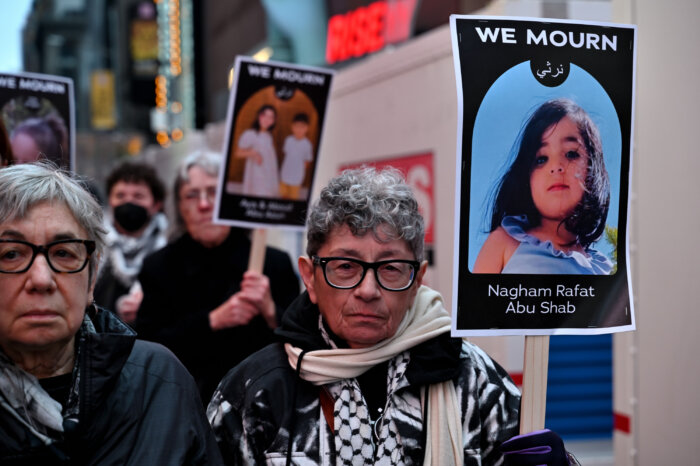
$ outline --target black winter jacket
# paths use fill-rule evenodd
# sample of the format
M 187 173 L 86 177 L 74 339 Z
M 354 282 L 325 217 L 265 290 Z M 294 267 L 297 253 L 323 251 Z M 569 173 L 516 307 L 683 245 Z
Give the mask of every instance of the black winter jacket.
M 214 248 L 206 248 L 187 234 L 146 258 L 139 276 L 144 294 L 135 325 L 140 338 L 160 343 L 172 350 L 193 376 L 200 390 L 202 401 L 205 406 L 219 382 L 229 369 L 257 350 L 273 341 L 273 332 L 260 315 L 246 325 L 214 332 L 209 325 L 209 313 L 238 291 L 249 260 L 250 242 L 244 230 L 232 228 L 231 233 L 224 243 Z M 288 255 L 283 251 L 267 247 L 263 272 L 269 278 L 272 297 L 277 307 L 278 317 L 299 293 L 299 283 Z
M 79 411 L 77 424 L 64 419 L 64 432 L 60 440 L 49 446 L 44 445 L 9 413 L 0 410 L 0 462 L 3 466 L 18 465 L 221 465 L 222 460 L 200 402 L 196 387 L 191 376 L 169 350 L 157 344 L 137 340 L 134 332 L 113 314 L 103 310 L 90 317 L 97 333 L 86 332 L 84 323 L 76 337 L 80 378 L 77 382 Z
M 321 411 L 318 387 L 299 378 L 290 366 L 282 342 L 269 346 L 251 356 L 229 372 L 218 387 L 207 409 L 207 413 L 226 463 L 232 465 L 267 464 L 284 465 L 291 431 L 293 439 L 292 464 L 319 465 L 336 465 L 334 440 Z M 410 361 L 405 374 L 405 382 L 395 395 L 403 401 L 420 396 L 420 387 L 448 380 L 454 381 L 461 406 L 460 418 L 463 424 L 464 465 L 501 465 L 503 460 L 498 445 L 518 433 L 519 392 L 506 372 L 477 346 L 444 334 L 410 349 Z M 286 311 L 281 327 L 275 331 L 281 339 L 305 350 L 328 349 L 318 329 L 319 311 L 304 292 Z M 420 410 L 398 416 L 408 422 L 399 422 L 398 426 L 407 465 L 422 465 L 425 453 L 425 438 Z M 410 422 L 417 417 L 419 422 Z

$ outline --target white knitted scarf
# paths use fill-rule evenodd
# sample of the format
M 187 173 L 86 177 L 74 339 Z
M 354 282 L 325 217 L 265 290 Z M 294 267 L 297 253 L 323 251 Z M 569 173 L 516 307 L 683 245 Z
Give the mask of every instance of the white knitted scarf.
M 368 348 L 352 349 L 332 349 L 311 351 L 305 354 L 301 363 L 300 374 L 301 378 L 316 385 L 322 385 L 346 379 L 353 379 L 376 365 L 388 360 L 403 352 L 450 330 L 451 320 L 439 293 L 425 286 L 420 286 L 414 302 L 405 315 L 394 336 Z M 424 466 L 457 466 L 463 463 L 461 412 L 453 382 L 450 380 L 428 387 L 428 419 L 424 422 L 427 436 L 425 461 Z M 302 350 L 287 343 L 285 348 L 290 366 L 296 370 L 298 358 Z

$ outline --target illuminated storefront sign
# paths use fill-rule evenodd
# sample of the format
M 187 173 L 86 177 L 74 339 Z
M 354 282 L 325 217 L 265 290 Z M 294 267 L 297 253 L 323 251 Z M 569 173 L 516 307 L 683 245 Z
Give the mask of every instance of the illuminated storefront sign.
M 139 17 L 132 19 L 130 26 L 129 47 L 134 76 L 152 76 L 157 73 L 158 65 L 158 25 L 155 19 L 155 10 L 152 4 L 147 3 L 143 3 L 139 13 L 144 14 L 145 18 Z
M 184 129 L 193 126 L 193 88 L 191 64 L 191 0 L 156 0 L 158 28 L 159 73 L 155 78 L 155 107 L 151 115 L 151 128 L 156 134 L 156 141 L 163 146 L 168 146 L 172 142 L 177 142 L 183 139 Z
M 112 129 L 116 126 L 115 105 L 115 84 L 114 73 L 110 70 L 102 69 L 92 71 L 90 79 L 90 94 L 91 124 L 94 129 L 101 130 L 108 130 Z
M 328 22 L 326 56 L 327 63 L 331 64 L 362 56 L 379 50 L 387 45 L 404 41 L 410 37 L 412 29 L 413 18 L 416 12 L 417 0 L 402 0 L 388 1 L 380 0 L 345 13 L 332 16 Z

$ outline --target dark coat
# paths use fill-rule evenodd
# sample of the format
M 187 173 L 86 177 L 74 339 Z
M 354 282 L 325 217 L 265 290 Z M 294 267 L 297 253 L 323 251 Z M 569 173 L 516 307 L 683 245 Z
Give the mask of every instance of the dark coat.
M 116 302 L 120 297 L 129 293 L 130 288 L 119 281 L 113 273 L 109 261 L 101 270 L 97 280 L 94 292 L 94 300 L 99 306 L 116 313 Z
M 209 313 L 240 289 L 240 283 L 248 265 L 250 242 L 244 230 L 233 229 L 224 243 L 214 248 L 206 248 L 195 241 L 187 234 L 146 258 L 139 276 L 144 295 L 135 326 L 140 338 L 161 343 L 173 351 L 193 375 L 199 387 L 203 403 L 208 403 L 212 393 L 225 373 L 249 355 L 273 341 L 273 332 L 259 315 L 247 325 L 214 332 L 209 325 Z M 281 250 L 267 247 L 263 272 L 269 278 L 272 296 L 277 308 L 278 318 L 299 293 L 299 283 L 288 255 Z
M 248 358 L 226 375 L 207 408 L 207 413 L 227 464 L 235 465 L 284 463 L 289 443 L 289 432 L 293 432 L 292 464 L 335 464 L 334 438 L 321 414 L 319 387 L 299 378 L 291 367 L 282 343 L 275 343 Z M 463 425 L 464 465 L 498 464 L 503 460 L 498 445 L 518 433 L 519 392 L 506 372 L 479 348 L 467 342 L 444 334 L 410 349 L 410 362 L 405 373 L 405 381 L 396 392 L 397 399 L 420 398 L 421 387 L 449 380 L 455 384 L 461 407 L 460 419 Z M 279 338 L 304 350 L 328 349 L 318 329 L 319 311 L 304 292 L 286 312 L 281 326 L 277 331 Z M 421 418 L 416 419 L 416 413 L 403 412 L 396 418 L 407 466 L 423 464 L 426 440 Z M 364 387 L 363 392 L 365 400 L 369 394 Z M 396 406 L 408 406 L 402 402 Z
M 199 401 L 197 390 L 192 378 L 170 351 L 158 344 L 136 340 L 135 333 L 110 312 L 100 311 L 91 319 L 97 333 L 80 332 L 77 340 L 79 357 L 76 363 L 80 366 L 79 391 L 79 411 L 77 424 L 68 419 L 64 421 L 64 433 L 61 440 L 48 447 L 43 444 L 10 414 L 0 411 L 0 465 L 211 465 L 222 464 L 219 451 Z

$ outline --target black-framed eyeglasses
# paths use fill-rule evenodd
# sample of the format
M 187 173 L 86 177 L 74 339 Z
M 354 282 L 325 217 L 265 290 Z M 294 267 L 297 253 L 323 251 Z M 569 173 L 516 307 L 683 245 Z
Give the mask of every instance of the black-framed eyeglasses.
M 413 283 L 420 265 L 419 261 L 394 259 L 375 262 L 367 262 L 352 258 L 338 257 L 324 257 L 312 256 L 313 265 L 320 265 L 323 271 L 325 280 L 331 287 L 339 289 L 351 289 L 357 287 L 363 280 L 368 269 L 373 269 L 378 285 L 389 291 L 402 291 L 408 289 Z
M 28 271 L 39 253 L 44 255 L 50 268 L 57 273 L 78 273 L 84 269 L 96 247 L 95 242 L 91 240 L 71 239 L 59 240 L 43 245 L 38 245 L 25 241 L 0 239 L 0 273 L 22 273 Z

